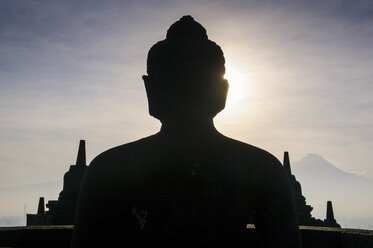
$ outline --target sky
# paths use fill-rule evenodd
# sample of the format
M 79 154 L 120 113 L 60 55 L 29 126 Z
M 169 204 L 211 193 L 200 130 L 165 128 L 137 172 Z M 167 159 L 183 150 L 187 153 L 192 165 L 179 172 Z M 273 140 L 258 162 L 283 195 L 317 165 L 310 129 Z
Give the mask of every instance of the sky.
M 373 178 L 373 11 L 373 1 L 183 1 L 179 0 L 145 1 L 51 1 L 1 0 L 0 5 L 0 188 L 60 180 L 71 164 L 75 164 L 79 140 L 86 139 L 87 163 L 104 150 L 156 133 L 160 128 L 160 122 L 148 115 L 146 95 L 141 76 L 146 74 L 146 54 L 154 43 L 165 38 L 168 27 L 184 15 L 191 15 L 206 28 L 208 36 L 223 49 L 226 60 L 226 77 L 230 84 L 226 108 L 215 119 L 216 128 L 225 135 L 265 149 L 282 161 L 283 151 L 289 151 L 292 162 L 312 153 L 320 154 L 342 170 Z

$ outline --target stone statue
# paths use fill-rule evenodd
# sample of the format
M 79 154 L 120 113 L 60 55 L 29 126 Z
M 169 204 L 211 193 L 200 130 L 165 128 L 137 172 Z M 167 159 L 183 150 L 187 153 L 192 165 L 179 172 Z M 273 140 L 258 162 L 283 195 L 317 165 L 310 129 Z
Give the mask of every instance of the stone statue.
M 112 246 L 126 247 L 250 247 L 245 238 L 245 232 L 248 221 L 253 215 L 255 225 L 262 239 L 264 247 L 301 247 L 298 226 L 288 181 L 280 162 L 268 152 L 247 144 L 225 137 L 216 130 L 213 123 L 213 117 L 224 108 L 229 83 L 224 79 L 225 61 L 221 48 L 215 43 L 209 40 L 204 27 L 189 16 L 184 16 L 169 28 L 166 39 L 155 44 L 149 51 L 147 63 L 147 75 L 143 77 L 148 99 L 150 115 L 160 120 L 162 124 L 160 132 L 149 137 L 111 149 L 101 154 L 93 160 L 88 168 L 81 191 L 73 238 L 73 247 L 108 247 Z

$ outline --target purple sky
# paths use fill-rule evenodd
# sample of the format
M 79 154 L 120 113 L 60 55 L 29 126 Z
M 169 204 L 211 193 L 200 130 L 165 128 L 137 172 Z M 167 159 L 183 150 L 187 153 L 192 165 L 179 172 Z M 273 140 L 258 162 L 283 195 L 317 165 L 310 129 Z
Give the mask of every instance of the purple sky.
M 266 149 L 281 160 L 285 150 L 290 152 L 292 161 L 298 160 L 309 153 L 321 154 L 341 169 L 373 178 L 373 69 L 373 1 L 149 1 L 55 1 L 2 0 L 0 7 L 0 187 L 60 180 L 70 164 L 75 164 L 79 138 L 87 141 L 87 162 L 104 150 L 158 132 L 160 123 L 148 115 L 146 97 L 141 77 L 146 71 L 146 56 L 151 45 L 165 37 L 168 27 L 183 15 L 190 14 L 205 27 L 210 39 L 221 45 L 226 58 L 231 90 L 226 108 L 215 120 L 217 128 L 226 135 Z

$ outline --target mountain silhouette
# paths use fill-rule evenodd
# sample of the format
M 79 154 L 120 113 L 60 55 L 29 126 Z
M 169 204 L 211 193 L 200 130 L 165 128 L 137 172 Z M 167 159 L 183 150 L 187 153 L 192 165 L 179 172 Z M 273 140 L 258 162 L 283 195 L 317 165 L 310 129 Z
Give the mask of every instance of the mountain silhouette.
M 292 163 L 292 171 L 302 186 L 303 194 L 306 197 L 307 203 L 314 207 L 312 214 L 315 218 L 325 219 L 326 209 L 326 202 L 330 199 L 333 203 L 335 217 L 342 227 L 373 229 L 373 179 L 366 177 L 343 171 L 331 163 L 321 156 L 316 154 L 310 154 L 299 161 Z

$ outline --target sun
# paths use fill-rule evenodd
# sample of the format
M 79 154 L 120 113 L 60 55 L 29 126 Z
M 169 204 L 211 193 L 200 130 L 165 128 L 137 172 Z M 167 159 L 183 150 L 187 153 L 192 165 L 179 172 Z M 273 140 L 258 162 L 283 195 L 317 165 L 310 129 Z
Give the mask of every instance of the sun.
M 238 105 L 245 97 L 249 97 L 250 92 L 249 91 L 249 85 L 248 76 L 241 72 L 238 67 L 228 64 L 226 64 L 226 72 L 224 78 L 227 79 L 229 84 L 229 88 L 227 98 L 227 106 L 229 107 L 234 105 Z

